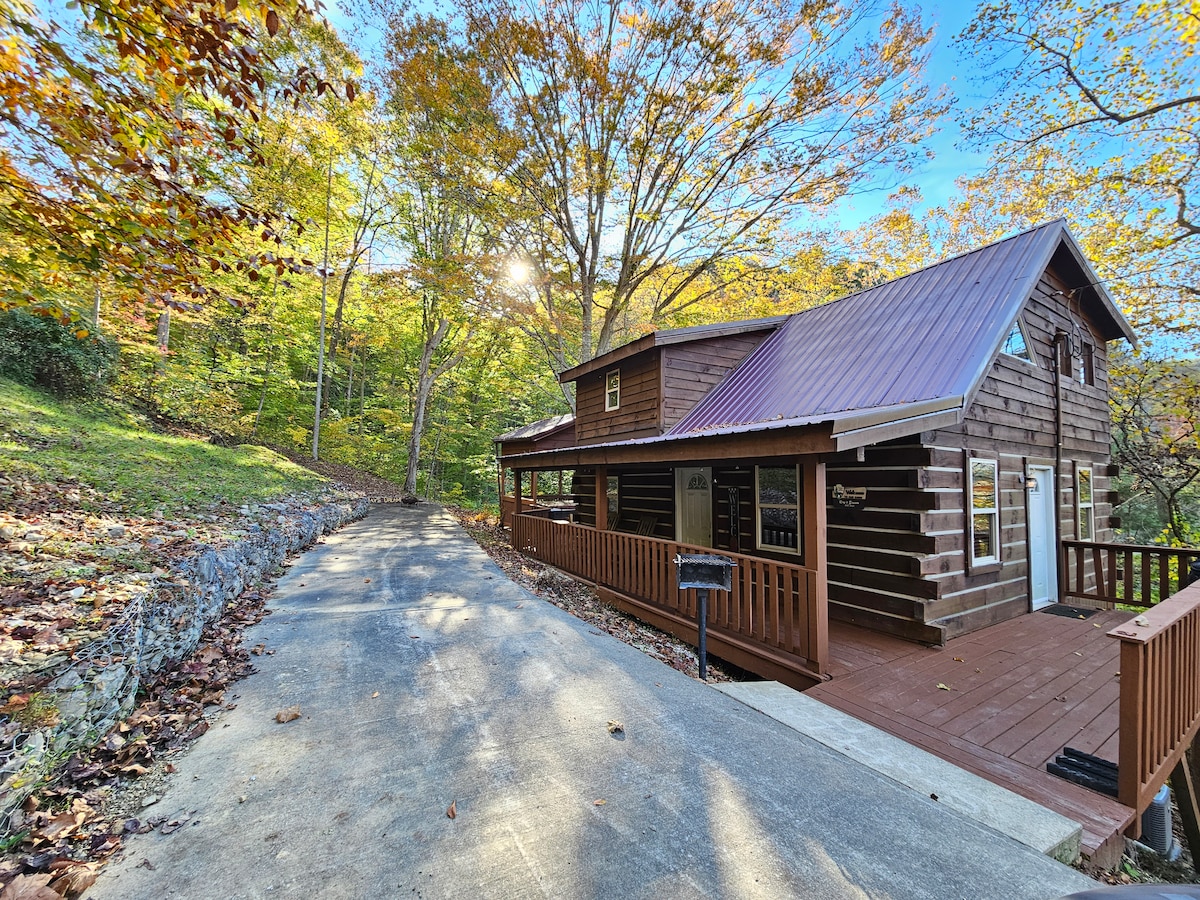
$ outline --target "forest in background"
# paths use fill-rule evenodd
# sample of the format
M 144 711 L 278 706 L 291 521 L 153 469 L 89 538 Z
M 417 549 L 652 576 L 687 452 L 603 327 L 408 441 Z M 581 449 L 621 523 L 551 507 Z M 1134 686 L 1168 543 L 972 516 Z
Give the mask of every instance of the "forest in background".
M 554 374 L 653 329 L 796 312 L 1058 216 L 1066 216 L 1105 285 L 1144 338 L 1141 349 L 1113 356 L 1114 455 L 1121 468 L 1124 533 L 1141 542 L 1195 543 L 1200 525 L 1197 282 L 1200 77 L 1194 55 L 1200 20 L 1194 7 L 1164 2 L 985 2 L 954 43 L 988 100 L 973 106 L 923 74 L 936 32 L 917 9 L 905 5 L 674 0 L 670 3 L 459 0 L 438 17 L 396 0 L 367 1 L 347 13 L 373 31 L 340 35 L 308 0 L 83 0 L 66 8 L 0 0 L 0 310 L 0 374 L 69 395 L 108 392 L 151 413 L 232 442 L 267 442 L 365 468 L 432 499 L 469 505 L 495 502 L 494 435 L 571 407 Z M 913 185 L 934 134 L 952 120 L 992 162 L 984 174 L 960 181 L 955 199 L 929 209 Z M 837 222 L 839 201 L 877 196 L 880 215 L 850 230 Z

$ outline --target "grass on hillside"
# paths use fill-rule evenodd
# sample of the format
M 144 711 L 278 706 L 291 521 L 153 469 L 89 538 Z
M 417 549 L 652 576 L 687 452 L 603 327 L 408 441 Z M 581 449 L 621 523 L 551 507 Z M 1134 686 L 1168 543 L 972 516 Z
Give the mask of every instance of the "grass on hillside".
M 128 408 L 109 401 L 68 403 L 0 378 L 0 473 L 40 481 L 74 480 L 91 487 L 133 514 L 175 516 L 182 512 L 207 510 L 223 501 L 233 506 L 320 491 L 327 479 L 259 446 L 221 447 L 199 440 L 157 432 Z

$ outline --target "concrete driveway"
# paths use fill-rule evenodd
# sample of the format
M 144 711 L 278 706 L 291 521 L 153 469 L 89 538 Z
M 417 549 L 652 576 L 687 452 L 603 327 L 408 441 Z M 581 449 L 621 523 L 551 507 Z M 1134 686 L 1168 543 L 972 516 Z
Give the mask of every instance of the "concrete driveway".
M 191 815 L 190 823 L 171 834 L 136 835 L 87 895 L 92 898 L 215 898 L 554 897 L 1052 898 L 1096 883 L 848 759 L 540 601 L 506 579 L 447 514 L 435 507 L 380 506 L 302 557 L 279 582 L 270 615 L 247 636 L 277 652 L 258 658 L 259 672 L 238 686 L 239 700 L 183 759 L 164 798 L 147 813 Z M 299 705 L 303 718 L 279 725 L 275 712 Z M 609 734 L 608 721 L 623 722 L 624 734 Z

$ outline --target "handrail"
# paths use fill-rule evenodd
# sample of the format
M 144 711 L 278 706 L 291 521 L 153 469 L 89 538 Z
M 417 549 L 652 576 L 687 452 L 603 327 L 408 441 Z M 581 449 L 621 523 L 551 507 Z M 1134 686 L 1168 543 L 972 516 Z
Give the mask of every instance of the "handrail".
M 709 601 L 706 621 L 709 634 L 723 635 L 741 644 L 759 648 L 764 659 L 792 659 L 800 670 L 823 675 L 828 667 L 828 641 L 827 612 L 819 607 L 818 572 L 795 564 L 721 551 L 737 563 L 731 592 L 714 592 Z M 524 514 L 513 517 L 512 548 L 617 593 L 694 622 L 697 614 L 696 591 L 676 588 L 674 557 L 682 553 L 713 552 L 709 549 L 631 533 L 608 531 Z
M 1200 585 L 1196 583 L 1145 611 L 1142 615 L 1109 631 L 1108 635 L 1121 641 L 1119 715 L 1118 800 L 1136 810 L 1135 829 L 1142 813 L 1182 759 L 1200 729 Z
M 1064 540 L 1062 544 L 1066 569 L 1064 600 L 1081 599 L 1113 606 L 1117 604 L 1150 608 L 1163 601 L 1187 585 L 1189 580 L 1188 567 L 1200 558 L 1200 549 Z
M 522 497 L 522 508 L 524 513 L 546 512 L 564 506 L 573 507 L 573 495 L 567 494 L 539 494 L 535 501 L 527 497 Z M 511 527 L 511 521 L 516 509 L 516 499 L 514 495 L 500 495 L 501 522 L 504 527 Z

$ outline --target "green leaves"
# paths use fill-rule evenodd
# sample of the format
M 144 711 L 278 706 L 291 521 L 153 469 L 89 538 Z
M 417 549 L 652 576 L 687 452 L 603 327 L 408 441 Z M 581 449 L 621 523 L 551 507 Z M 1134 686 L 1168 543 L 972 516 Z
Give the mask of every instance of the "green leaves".
M 247 127 L 258 120 L 269 57 L 260 49 L 265 34 L 280 33 L 284 16 L 303 19 L 311 11 L 307 0 L 288 0 L 245 8 L 231 0 L 84 0 L 77 22 L 47 23 L 22 6 L 7 0 L 0 5 L 0 36 L 6 49 L 0 64 L 0 101 L 5 107 L 5 149 L 0 150 L 0 230 L 22 249 L 0 257 L 0 306 L 23 306 L 54 295 L 79 274 L 103 269 L 112 286 L 125 296 L 185 303 L 212 297 L 201 276 L 210 268 L 209 255 L 227 246 L 234 232 L 248 223 L 266 226 L 266 240 L 277 240 L 270 217 L 230 203 L 210 183 L 212 155 L 256 155 Z M 296 70 L 283 86 L 295 96 L 312 88 L 316 73 Z M 251 253 L 246 259 L 250 272 L 262 265 L 262 255 Z

